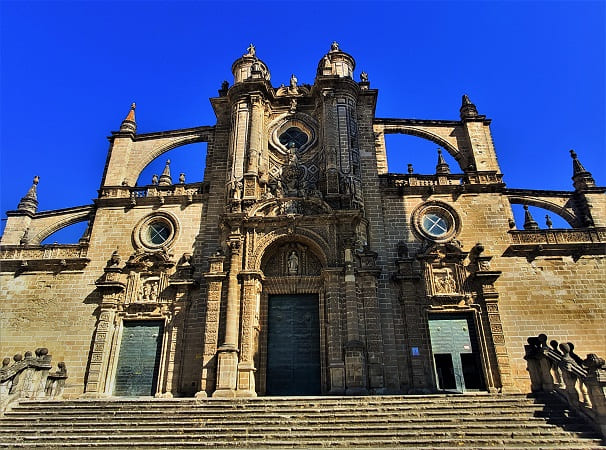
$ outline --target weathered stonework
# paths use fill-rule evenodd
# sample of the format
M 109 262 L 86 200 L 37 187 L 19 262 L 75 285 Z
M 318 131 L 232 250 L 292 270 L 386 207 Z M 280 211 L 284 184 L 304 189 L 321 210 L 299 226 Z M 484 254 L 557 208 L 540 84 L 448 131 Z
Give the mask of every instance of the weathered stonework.
M 307 393 L 352 395 L 449 391 L 525 391 L 529 388 L 523 349 L 527 337 L 543 332 L 577 343 L 579 351 L 601 353 L 606 346 L 603 325 L 606 321 L 606 198 L 573 153 L 573 190 L 556 192 L 505 188 L 490 133 L 490 121 L 464 96 L 459 121 L 382 118 L 374 117 L 378 91 L 370 88 L 367 74 L 354 82 L 354 59 L 335 45 L 320 61 L 314 85 L 300 85 L 293 75 L 289 86 L 272 87 L 267 66 L 259 60 L 253 47 L 233 64 L 234 85 L 224 86 L 211 102 L 218 120 L 215 125 L 137 135 L 134 104 L 118 132 L 113 132 L 99 195 L 94 204 L 54 211 L 37 211 L 38 179 L 9 217 L 0 247 L 0 353 L 7 354 L 53 342 L 53 356 L 71 368 L 64 396 L 109 396 L 119 389 L 148 389 L 139 395 L 225 397 Z M 392 133 L 410 134 L 435 142 L 454 158 L 459 167 L 449 167 L 440 154 L 435 174 L 391 174 L 388 170 L 384 135 Z M 134 186 L 139 174 L 150 161 L 175 147 L 196 142 L 207 142 L 207 159 L 203 183 L 173 183 L 169 168 L 149 186 Z M 511 204 L 538 206 L 564 218 L 572 229 L 513 229 Z M 86 219 L 89 228 L 78 244 L 40 246 L 43 239 L 62 227 Z M 131 361 L 120 354 L 129 338 L 142 347 L 141 356 Z M 277 342 L 269 330 L 292 326 Z M 271 358 L 287 360 L 290 351 L 292 362 L 276 368 Z M 127 386 L 149 368 L 150 377 Z M 292 387 L 288 392 L 275 389 L 281 382 Z

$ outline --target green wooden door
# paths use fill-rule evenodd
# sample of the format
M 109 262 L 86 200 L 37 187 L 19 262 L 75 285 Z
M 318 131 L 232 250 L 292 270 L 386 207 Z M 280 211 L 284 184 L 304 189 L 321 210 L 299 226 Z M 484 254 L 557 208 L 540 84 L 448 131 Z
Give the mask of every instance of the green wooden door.
M 438 389 L 461 392 L 468 390 L 477 390 L 483 388 L 482 373 L 479 356 L 479 349 L 477 343 L 475 328 L 472 317 L 467 315 L 457 315 L 437 314 L 431 316 L 429 320 L 429 329 L 436 377 Z
M 315 395 L 321 393 L 320 382 L 320 338 L 318 304 L 317 295 L 274 295 L 269 297 L 268 314 L 268 339 L 266 393 L 270 395 Z
M 157 382 L 161 351 L 163 325 L 163 321 L 124 321 L 123 329 L 113 394 L 117 396 L 150 396 L 156 393 Z

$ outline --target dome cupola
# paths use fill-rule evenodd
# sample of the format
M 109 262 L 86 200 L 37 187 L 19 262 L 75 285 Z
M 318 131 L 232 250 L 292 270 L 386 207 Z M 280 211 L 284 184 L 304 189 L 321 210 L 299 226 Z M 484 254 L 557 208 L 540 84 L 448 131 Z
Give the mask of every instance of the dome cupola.
M 235 61 L 232 66 L 232 71 L 234 78 L 234 84 L 250 80 L 263 80 L 270 81 L 270 73 L 266 65 L 256 57 L 256 51 L 255 46 L 251 43 L 247 49 L 247 53 Z
M 348 78 L 353 78 L 353 72 L 355 68 L 355 61 L 352 56 L 340 50 L 338 42 L 332 42 L 330 51 L 320 60 L 317 71 L 317 76 L 336 76 Z

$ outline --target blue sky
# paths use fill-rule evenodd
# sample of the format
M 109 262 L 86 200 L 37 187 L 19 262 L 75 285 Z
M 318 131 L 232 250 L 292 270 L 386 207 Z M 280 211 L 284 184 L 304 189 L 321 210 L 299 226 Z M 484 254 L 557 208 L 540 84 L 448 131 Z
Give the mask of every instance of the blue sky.
M 108 148 L 107 136 L 117 128 L 135 100 L 139 133 L 215 124 L 208 97 L 215 97 L 223 79 L 232 82 L 231 65 L 253 41 L 259 57 L 269 66 L 274 87 L 287 82 L 293 72 L 301 83 L 313 83 L 316 65 L 334 40 L 357 60 L 356 80 L 363 69 L 369 74 L 371 87 L 379 89 L 377 117 L 457 119 L 462 93 L 468 93 L 480 112 L 493 119 L 492 132 L 501 167 L 508 187 L 571 190 L 569 149 L 574 148 L 599 185 L 606 185 L 606 123 L 605 106 L 606 8 L 604 2 L 509 1 L 461 2 L 358 1 L 318 2 L 76 2 L 1 2 L 0 207 L 3 218 L 27 191 L 34 175 L 39 175 L 39 210 L 44 210 L 89 204 L 97 194 Z M 404 172 L 407 163 L 413 163 L 417 172 L 431 173 L 435 168 L 435 144 L 402 135 L 388 138 L 388 160 L 391 172 Z M 188 182 L 202 179 L 204 145 L 185 147 L 171 155 L 173 173 L 186 172 Z M 144 172 L 140 184 L 148 184 L 152 174 L 161 172 L 166 156 Z

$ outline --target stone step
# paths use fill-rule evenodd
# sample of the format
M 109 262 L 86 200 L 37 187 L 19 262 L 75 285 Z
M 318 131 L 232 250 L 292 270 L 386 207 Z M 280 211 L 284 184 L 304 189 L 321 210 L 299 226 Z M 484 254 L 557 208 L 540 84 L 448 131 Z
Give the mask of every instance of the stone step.
M 588 439 L 581 441 L 572 437 L 535 436 L 529 437 L 473 437 L 455 436 L 451 437 L 431 436 L 421 437 L 417 436 L 405 437 L 364 434 L 356 436 L 331 436 L 325 439 L 302 437 L 296 439 L 259 435 L 258 437 L 250 436 L 228 439 L 217 437 L 186 434 L 172 434 L 168 433 L 150 439 L 149 435 L 133 435 L 129 436 L 111 435 L 89 437 L 84 441 L 72 436 L 58 437 L 43 437 L 23 436 L 21 441 L 0 442 L 1 446 L 15 447 L 27 445 L 32 446 L 42 446 L 46 448 L 58 448 L 83 446 L 96 447 L 103 445 L 113 448 L 129 447 L 134 448 L 170 448 L 190 446 L 201 448 L 262 448 L 273 447 L 292 448 L 365 447 L 369 448 L 424 447 L 477 448 L 478 446 L 516 448 L 552 448 L 556 446 L 572 449 L 579 448 L 597 448 L 602 442 L 598 439 Z
M 126 409 L 133 410 L 155 409 L 160 410 L 192 410 L 196 409 L 213 410 L 262 410 L 270 408 L 274 410 L 307 408 L 312 409 L 343 409 L 348 410 L 353 408 L 360 409 L 413 409 L 436 408 L 466 409 L 480 407 L 514 408 L 536 406 L 536 403 L 519 401 L 514 403 L 488 400 L 484 402 L 434 402 L 412 403 L 358 404 L 354 405 L 344 404 L 254 404 L 218 405 L 210 403 L 198 404 L 183 403 L 171 404 L 159 404 L 142 402 L 138 405 L 136 404 L 111 402 L 90 404 L 84 403 L 47 404 L 29 403 L 18 405 L 14 409 L 30 410 L 54 408 L 66 409 L 71 408 L 77 408 L 81 410 L 93 410 L 97 409 L 114 410 Z M 537 405 L 544 406 L 542 403 Z
M 555 400 L 530 398 L 520 395 L 505 396 L 479 395 L 440 395 L 442 396 L 336 397 L 325 398 L 313 397 L 267 398 L 224 400 L 214 399 L 108 399 L 53 401 L 27 401 L 17 405 L 0 420 L 0 447 L 63 448 L 71 447 L 126 448 L 288 448 L 364 447 L 371 448 L 470 448 L 599 448 L 601 441 L 590 427 Z
M 525 402 L 535 402 L 536 400 L 523 395 L 514 396 L 488 395 L 459 395 L 414 396 L 354 397 L 261 397 L 229 400 L 210 398 L 197 400 L 189 398 L 159 399 L 151 397 L 110 397 L 102 399 L 45 400 L 27 400 L 20 403 L 24 405 L 37 404 L 52 405 L 75 404 L 81 405 L 90 404 L 108 405 L 113 404 L 130 404 L 137 406 L 144 404 L 152 404 L 162 407 L 173 405 L 183 406 L 188 404 L 195 405 L 219 405 L 233 407 L 238 407 L 242 405 L 256 406 L 267 405 L 274 407 L 284 404 L 309 405 L 357 405 L 361 404 L 372 405 L 403 404 L 446 403 L 482 403 L 487 401 L 508 403 Z

